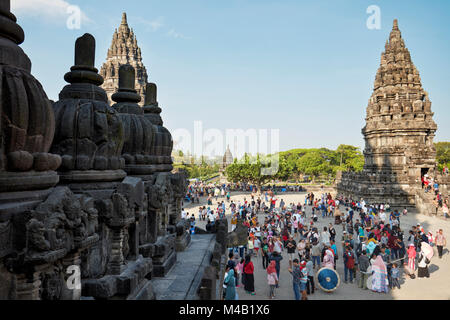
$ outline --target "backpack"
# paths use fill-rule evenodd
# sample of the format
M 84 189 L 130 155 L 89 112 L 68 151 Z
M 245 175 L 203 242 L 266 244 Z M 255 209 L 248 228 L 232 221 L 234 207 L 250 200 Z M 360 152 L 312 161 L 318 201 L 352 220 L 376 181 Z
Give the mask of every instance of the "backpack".
M 347 254 L 347 258 L 346 267 L 349 269 L 353 269 L 355 265 L 355 262 L 353 256 L 351 254 Z

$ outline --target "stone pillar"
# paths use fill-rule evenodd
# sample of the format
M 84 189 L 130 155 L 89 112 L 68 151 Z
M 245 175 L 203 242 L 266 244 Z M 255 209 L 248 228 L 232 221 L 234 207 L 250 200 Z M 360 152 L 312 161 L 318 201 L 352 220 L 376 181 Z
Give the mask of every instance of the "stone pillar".
M 110 259 L 107 266 L 107 273 L 113 275 L 119 275 L 124 269 L 125 265 L 124 261 L 125 261 L 123 254 L 124 228 L 112 228 L 112 237 L 111 254 Z
M 30 279 L 24 274 L 20 274 L 16 276 L 16 285 L 17 283 L 16 292 L 16 300 L 40 300 L 40 296 L 39 293 L 41 284 L 40 277 L 40 273 L 35 271 L 32 275 L 32 279 Z

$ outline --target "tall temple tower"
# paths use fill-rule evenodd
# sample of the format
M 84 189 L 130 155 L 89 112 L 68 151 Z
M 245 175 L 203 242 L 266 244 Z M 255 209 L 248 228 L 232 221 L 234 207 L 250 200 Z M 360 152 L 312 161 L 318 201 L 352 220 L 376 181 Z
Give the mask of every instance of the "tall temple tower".
M 362 197 L 371 202 L 388 202 L 393 205 L 415 205 L 415 188 L 421 185 L 421 176 L 429 172 L 434 172 L 436 165 L 436 152 L 433 142 L 437 126 L 433 119 L 429 97 L 427 92 L 423 89 L 419 72 L 412 62 L 410 52 L 406 47 L 398 26 L 398 21 L 394 20 L 393 28 L 381 57 L 381 64 L 376 76 L 373 93 L 369 101 L 367 109 L 366 124 L 362 131 L 365 141 L 365 164 L 363 172 L 359 174 L 345 173 L 339 178 L 337 183 L 338 193 Z
M 233 157 L 229 147 L 229 145 L 228 145 L 225 153 L 223 157 L 222 166 L 221 164 L 222 170 L 225 170 L 229 165 L 233 164 Z
M 374 91 L 369 101 L 367 109 L 366 125 L 362 131 L 366 144 L 364 153 L 365 157 L 365 170 L 372 172 L 383 171 L 409 175 L 420 180 L 421 172 L 434 168 L 436 160 L 436 152 L 433 142 L 437 126 L 432 117 L 431 104 L 427 92 L 423 89 L 419 72 L 412 62 L 409 50 L 406 48 L 396 19 L 391 33 L 381 57 L 381 64 L 375 79 Z
M 147 70 L 143 64 L 141 50 L 138 45 L 136 37 L 132 29 L 128 26 L 126 13 L 123 13 L 121 25 L 115 31 L 113 37 L 111 46 L 107 54 L 107 59 L 101 68 L 100 74 L 104 79 L 104 83 L 102 87 L 107 93 L 110 104 L 113 104 L 111 97 L 118 89 L 119 77 L 119 69 L 121 65 L 129 64 L 129 65 L 133 66 L 136 72 L 136 81 L 135 88 L 137 92 L 141 97 L 140 106 L 144 106 L 145 96 L 145 90 L 148 80 Z

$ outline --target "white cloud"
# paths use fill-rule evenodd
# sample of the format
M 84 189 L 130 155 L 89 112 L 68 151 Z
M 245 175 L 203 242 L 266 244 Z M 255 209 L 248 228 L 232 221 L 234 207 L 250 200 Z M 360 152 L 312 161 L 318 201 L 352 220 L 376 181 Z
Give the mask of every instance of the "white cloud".
M 35 16 L 47 19 L 58 20 L 67 20 L 73 12 L 73 8 L 77 6 L 64 0 L 12 0 L 11 5 L 11 12 L 17 16 L 23 15 L 26 16 Z M 91 21 L 81 9 L 81 21 L 86 22 L 91 22 Z
M 178 39 L 191 39 L 190 37 L 186 36 L 181 33 L 176 32 L 174 29 L 171 29 L 167 34 L 168 36 Z
M 164 17 L 159 17 L 153 20 L 149 20 L 139 17 L 132 19 L 134 23 L 134 21 L 145 26 L 146 26 L 147 30 L 150 31 L 154 32 L 158 30 L 164 26 Z M 129 19 L 130 22 L 132 20 L 130 19 Z

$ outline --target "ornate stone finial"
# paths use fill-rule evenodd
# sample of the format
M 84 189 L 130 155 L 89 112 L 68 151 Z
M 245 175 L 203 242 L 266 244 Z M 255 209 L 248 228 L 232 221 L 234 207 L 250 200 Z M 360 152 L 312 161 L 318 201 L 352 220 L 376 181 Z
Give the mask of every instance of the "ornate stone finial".
M 134 67 L 128 64 L 120 65 L 119 72 L 119 87 L 117 92 L 112 95 L 112 100 L 118 103 L 124 102 L 137 103 L 141 101 L 141 97 L 140 96 L 135 89 L 135 71 Z
M 61 92 L 59 96 L 60 100 L 67 99 L 88 99 L 100 101 L 107 101 L 107 96 L 105 91 L 99 87 L 104 81 L 102 76 L 98 74 L 98 70 L 94 67 L 95 59 L 95 38 L 90 34 L 85 34 L 76 40 L 75 47 L 75 65 L 71 67 L 70 71 L 63 77 L 70 85 L 66 86 Z
M 0 2 L 0 11 L 3 12 L 10 12 L 10 0 L 4 0 Z
M 23 29 L 16 23 L 17 21 L 16 17 L 10 12 L 10 0 L 2 0 L 0 3 L 0 39 L 4 39 L 6 40 L 2 45 L 2 52 L 0 56 L 0 64 L 6 65 L 10 65 L 22 68 L 30 72 L 31 70 L 31 62 L 27 56 L 19 46 L 23 42 L 25 37 Z
M 128 90 L 132 91 L 135 90 L 135 68 L 130 65 L 122 65 L 119 69 L 119 90 Z
M 92 84 L 98 86 L 103 83 L 103 78 L 98 74 L 98 70 L 94 67 L 95 61 L 95 39 L 91 34 L 86 34 L 76 40 L 75 49 L 75 65 L 71 67 L 71 71 L 64 76 L 65 80 L 71 84 L 76 83 L 87 83 Z
M 122 18 L 121 25 L 128 25 L 127 20 L 127 15 L 125 12 L 122 14 Z
M 9 39 L 17 44 L 23 43 L 24 39 L 24 33 L 22 28 L 16 23 L 17 21 L 16 17 L 10 12 L 10 0 L 2 0 L 0 3 L 0 36 Z
M 398 20 L 396 19 L 394 19 L 393 26 L 393 30 L 399 30 L 398 24 Z
M 157 97 L 157 88 L 156 84 L 152 83 L 147 83 L 145 92 L 145 106 L 149 106 L 154 105 L 158 106 Z
M 120 169 L 125 165 L 125 161 L 120 158 L 124 139 L 123 127 L 117 113 L 109 106 L 107 94 L 99 85 L 103 83 L 103 78 L 98 74 L 98 70 L 94 67 L 95 47 L 95 39 L 91 34 L 86 34 L 76 40 L 75 49 L 75 64 L 65 76 L 65 80 L 71 84 L 65 86 L 59 95 L 60 100 L 54 103 L 53 107 L 55 116 L 58 120 L 55 137 L 52 147 L 53 152 L 62 155 L 62 166 L 60 170 L 60 176 L 63 181 L 74 181 L 78 179 L 93 181 L 115 181 L 124 177 L 125 172 Z M 86 176 L 86 172 L 90 170 L 105 171 L 100 173 Z M 107 172 L 113 169 L 113 173 Z
M 95 50 L 96 46 L 95 39 L 92 35 L 88 34 L 84 34 L 84 35 L 76 40 L 75 47 L 75 66 L 83 66 L 91 68 L 94 68 L 95 62 Z

